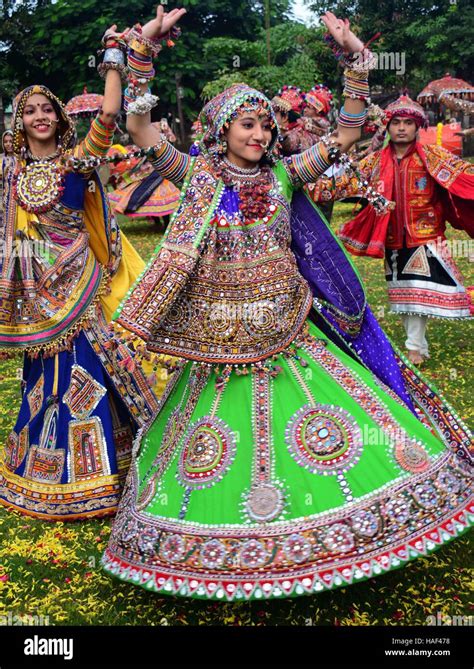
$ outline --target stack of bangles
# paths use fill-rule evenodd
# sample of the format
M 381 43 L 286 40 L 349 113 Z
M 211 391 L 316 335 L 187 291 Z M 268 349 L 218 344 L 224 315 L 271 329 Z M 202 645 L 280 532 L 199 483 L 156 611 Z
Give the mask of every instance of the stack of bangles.
M 141 27 L 138 23 L 126 36 L 128 43 L 128 86 L 124 93 L 124 109 L 127 115 L 134 114 L 142 115 L 147 113 L 158 104 L 159 97 L 152 94 L 149 87 L 144 92 L 142 86 L 149 84 L 155 75 L 155 71 L 153 67 L 153 59 L 162 50 L 161 40 L 166 39 L 168 46 L 175 46 L 169 36 L 178 37 L 181 31 L 177 28 L 173 28 L 168 35 L 155 39 L 150 39 L 143 36 Z
M 343 127 L 354 128 L 358 127 L 362 127 L 365 123 L 367 116 L 367 110 L 366 106 L 360 113 L 353 114 L 345 111 L 344 105 L 340 111 L 338 119 L 338 124 Z
M 127 69 L 125 65 L 125 60 L 126 44 L 124 40 L 120 38 L 112 36 L 107 36 L 107 32 L 102 39 L 103 49 L 98 52 L 99 56 L 102 52 L 104 54 L 102 63 L 100 63 L 97 69 L 100 76 L 105 79 L 108 70 L 113 69 L 117 70 L 119 72 L 122 82 L 125 83 L 127 79 Z

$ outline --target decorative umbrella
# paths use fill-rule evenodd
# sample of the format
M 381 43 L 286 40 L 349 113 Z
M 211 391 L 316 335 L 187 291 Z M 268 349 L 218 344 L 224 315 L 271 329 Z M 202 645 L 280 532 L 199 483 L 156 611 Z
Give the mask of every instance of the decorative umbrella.
M 417 101 L 426 107 L 434 102 L 444 102 L 440 99 L 443 95 L 462 100 L 470 101 L 474 101 L 474 86 L 461 79 L 450 77 L 452 76 L 448 73 L 440 79 L 430 82 L 421 92 L 417 97 Z
M 66 111 L 70 116 L 77 117 L 89 118 L 96 115 L 101 108 L 103 100 L 103 95 L 92 93 L 88 93 L 86 87 L 84 87 L 83 94 L 76 96 L 69 100 L 66 106 Z

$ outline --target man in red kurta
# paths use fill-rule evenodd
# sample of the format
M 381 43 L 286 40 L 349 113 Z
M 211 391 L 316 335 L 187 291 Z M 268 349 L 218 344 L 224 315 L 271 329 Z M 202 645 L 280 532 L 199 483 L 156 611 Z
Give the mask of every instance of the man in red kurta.
M 352 254 L 385 258 L 386 277 L 391 311 L 402 315 L 407 337 L 406 346 L 410 360 L 417 365 L 429 356 L 426 329 L 428 317 L 449 318 L 470 318 L 470 300 L 459 271 L 453 261 L 445 235 L 446 221 L 474 236 L 474 166 L 458 158 L 439 146 L 422 146 L 417 140 L 417 130 L 428 123 L 423 108 L 407 96 L 402 96 L 385 110 L 385 120 L 390 141 L 385 148 L 371 154 L 359 164 L 360 170 L 369 183 L 388 199 L 395 203 L 395 208 L 380 216 L 370 204 L 340 230 L 339 236 L 346 247 Z M 351 183 L 345 184 L 336 184 L 336 197 L 352 195 Z

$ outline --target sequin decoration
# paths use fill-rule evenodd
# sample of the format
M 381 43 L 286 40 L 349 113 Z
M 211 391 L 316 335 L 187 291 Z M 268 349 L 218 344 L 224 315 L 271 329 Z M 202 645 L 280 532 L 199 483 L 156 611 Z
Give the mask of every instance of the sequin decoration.
M 245 506 L 247 512 L 250 518 L 259 522 L 264 522 L 272 520 L 276 518 L 282 513 L 284 506 L 284 496 L 281 490 L 271 483 L 264 483 L 253 486 L 248 494 Z
M 225 561 L 226 555 L 226 547 L 217 539 L 213 539 L 206 542 L 201 546 L 200 555 L 201 563 L 203 567 L 211 569 L 221 567 Z
M 236 443 L 234 433 L 224 421 L 216 417 L 206 416 L 191 424 L 184 438 L 177 476 L 182 485 L 198 489 L 210 487 L 223 478 L 233 462 L 236 451 Z
M 422 483 L 415 486 L 413 490 L 413 497 L 419 506 L 428 510 L 436 508 L 439 502 L 440 497 L 438 492 L 434 486 L 430 483 Z
M 397 463 L 405 470 L 412 473 L 418 473 L 426 471 L 430 465 L 430 459 L 425 449 L 419 444 L 414 441 L 404 441 L 395 444 L 394 453 Z
M 266 563 L 270 556 L 269 553 L 262 542 L 254 539 L 251 539 L 244 543 L 240 553 L 240 562 L 243 567 L 252 568 L 262 566 Z
M 410 516 L 410 509 L 411 505 L 409 500 L 404 496 L 400 495 L 389 500 L 385 507 L 385 514 L 388 519 L 393 522 L 401 525 L 407 522 Z
M 354 513 L 351 518 L 351 526 L 353 531 L 361 538 L 372 538 L 379 532 L 381 525 L 380 517 L 371 511 L 363 509 Z
M 284 554 L 289 561 L 299 564 L 303 563 L 311 556 L 312 550 L 312 546 L 308 538 L 298 534 L 291 534 L 286 540 L 283 547 Z
M 353 549 L 355 545 L 355 542 L 353 533 L 345 523 L 336 523 L 330 526 L 323 538 L 322 541 L 325 547 L 332 552 L 340 552 L 344 553 Z
M 42 373 L 33 387 L 27 395 L 27 399 L 30 411 L 30 416 L 29 420 L 31 421 L 39 412 L 43 403 L 44 393 L 44 377 Z
M 294 414 L 288 423 L 286 431 L 286 441 L 291 455 L 299 464 L 316 474 L 333 475 L 347 471 L 355 465 L 360 458 L 363 446 L 361 432 L 354 418 L 346 411 L 329 405 L 315 404 L 314 406 L 305 405 Z
M 67 405 L 73 418 L 78 419 L 85 419 L 89 417 L 107 392 L 106 388 L 98 382 L 80 365 L 74 364 L 72 367 L 70 383 L 68 388 L 63 398 L 63 402 Z
M 185 543 L 183 538 L 179 535 L 171 535 L 166 537 L 163 541 L 160 546 L 160 553 L 165 559 L 173 562 L 181 560 L 184 555 L 185 551 Z

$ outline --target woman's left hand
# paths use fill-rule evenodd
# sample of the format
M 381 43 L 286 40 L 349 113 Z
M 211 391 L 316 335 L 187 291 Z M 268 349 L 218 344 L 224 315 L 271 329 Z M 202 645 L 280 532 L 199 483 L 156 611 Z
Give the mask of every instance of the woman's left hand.
M 343 48 L 345 52 L 352 54 L 362 52 L 364 48 L 363 42 L 350 30 L 350 23 L 348 19 L 338 19 L 332 12 L 328 11 L 320 18 L 328 31 L 339 45 Z

